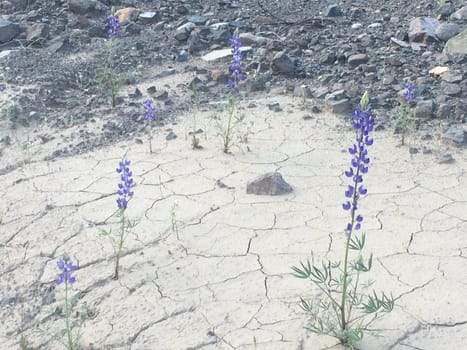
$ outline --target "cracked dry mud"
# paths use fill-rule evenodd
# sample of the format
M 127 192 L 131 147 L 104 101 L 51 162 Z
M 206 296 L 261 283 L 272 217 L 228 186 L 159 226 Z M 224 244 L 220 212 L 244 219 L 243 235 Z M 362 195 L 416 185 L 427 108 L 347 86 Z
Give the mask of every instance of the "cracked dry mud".
M 34 160 L 0 176 L 1 192 L 0 300 L 1 306 L 0 344 L 2 349 L 18 349 L 21 335 L 27 339 L 32 349 L 60 349 L 61 345 L 51 337 L 64 326 L 59 309 L 63 303 L 63 289 L 55 286 L 56 258 L 66 252 L 79 264 L 73 292 L 81 292 L 80 301 L 87 304 L 90 316 L 83 330 L 83 349 L 179 350 L 184 349 L 254 349 L 255 338 L 258 350 L 339 349 L 334 339 L 316 336 L 303 329 L 307 320 L 296 304 L 300 296 L 319 297 L 313 286 L 292 276 L 290 267 L 307 258 L 339 258 L 343 247 L 342 230 L 347 218 L 341 207 L 346 181 L 342 174 L 349 161 L 346 149 L 354 138 L 344 119 L 324 113 L 305 121 L 297 99 L 277 97 L 284 108 L 284 112 L 274 113 L 267 110 L 267 100 L 256 100 L 259 107 L 245 110 L 250 131 L 247 144 L 241 142 L 231 155 L 223 154 L 208 112 L 199 113 L 198 123 L 207 132 L 201 137 L 202 150 L 191 150 L 185 135 L 191 122 L 190 115 L 183 116 L 178 124 L 171 126 L 179 138 L 166 142 L 161 131 L 154 140 L 155 154 L 148 154 L 148 145 L 130 141 L 99 149 L 91 153 L 50 161 Z M 375 324 L 382 337 L 365 337 L 360 349 L 397 350 L 422 349 L 426 350 L 463 349 L 467 343 L 467 310 L 465 272 L 467 268 L 467 155 L 460 150 L 449 149 L 456 160 L 453 164 L 440 164 L 437 153 L 411 155 L 389 131 L 378 131 L 370 151 L 372 162 L 366 181 L 369 193 L 360 206 L 365 216 L 368 250 L 374 252 L 375 262 L 371 276 L 376 279 L 375 289 L 390 292 L 398 299 L 395 310 Z M 137 183 L 128 210 L 129 217 L 140 221 L 127 241 L 119 282 L 113 279 L 113 252 L 109 241 L 99 235 L 99 229 L 112 226 L 117 178 L 115 167 L 126 151 Z M 246 183 L 257 176 L 277 169 L 294 188 L 293 194 L 275 197 L 246 195 Z M 177 224 L 172 227 L 173 212 Z

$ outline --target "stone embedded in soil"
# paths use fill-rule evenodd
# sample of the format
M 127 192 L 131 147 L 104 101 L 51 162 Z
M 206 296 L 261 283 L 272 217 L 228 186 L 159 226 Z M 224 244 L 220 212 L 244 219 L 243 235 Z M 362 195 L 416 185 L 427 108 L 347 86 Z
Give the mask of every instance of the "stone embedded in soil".
M 433 116 L 434 104 L 433 100 L 421 100 L 423 101 L 418 101 L 416 106 L 414 110 L 414 117 L 420 119 L 431 119 Z
M 260 176 L 255 179 L 247 184 L 247 194 L 266 195 L 280 195 L 289 193 L 293 191 L 292 187 L 283 179 L 282 175 L 278 171 L 273 173 L 268 173 Z
M 437 40 L 436 31 L 439 25 L 439 21 L 437 19 L 429 17 L 416 17 L 410 21 L 408 33 L 409 40 L 413 43 L 417 43 L 428 44 Z
M 466 146 L 467 144 L 467 132 L 462 126 L 458 126 L 452 125 L 454 126 L 450 126 L 442 136 L 442 140 L 449 143 L 454 144 L 454 145 L 459 147 Z
M 327 7 L 325 15 L 327 17 L 337 17 L 342 15 L 342 11 L 338 4 L 332 4 Z
M 20 29 L 19 25 L 10 21 L 2 19 L 0 19 L 0 43 L 6 43 L 16 38 L 20 33 Z
M 450 96 L 458 96 L 460 95 L 462 91 L 459 85 L 451 83 L 443 82 L 441 85 L 441 89 L 444 94 Z
M 191 32 L 196 26 L 193 22 L 188 22 L 184 24 L 176 29 L 174 36 L 176 40 L 181 41 L 187 40 Z
M 241 33 L 240 36 L 241 41 L 243 45 L 249 45 L 262 46 L 266 44 L 267 43 L 267 39 L 263 37 L 252 34 L 253 33 Z
M 360 53 L 361 54 L 357 54 L 351 55 L 348 59 L 348 63 L 350 67 L 354 68 L 358 66 L 367 62 L 368 61 L 368 57 L 366 54 Z
M 457 24 L 451 23 L 443 23 L 439 25 L 439 26 L 436 30 L 436 36 L 441 40 L 445 42 L 447 41 L 456 35 L 460 32 L 460 28 Z
M 69 0 L 68 3 L 68 9 L 73 13 L 74 13 L 82 15 L 93 10 L 95 7 L 96 0 Z
M 293 73 L 295 70 L 295 63 L 293 59 L 288 55 L 284 52 L 280 52 L 276 54 L 272 60 L 271 64 L 271 68 L 274 73 L 278 73 L 289 74 Z
M 140 21 L 144 24 L 147 24 L 152 23 L 158 20 L 159 20 L 159 16 L 158 12 L 151 12 L 145 11 L 147 12 L 140 13 L 138 17 Z
M 455 36 L 448 40 L 444 48 L 443 53 L 455 55 L 453 54 L 460 54 L 467 55 L 467 29 L 464 29 L 463 31 Z

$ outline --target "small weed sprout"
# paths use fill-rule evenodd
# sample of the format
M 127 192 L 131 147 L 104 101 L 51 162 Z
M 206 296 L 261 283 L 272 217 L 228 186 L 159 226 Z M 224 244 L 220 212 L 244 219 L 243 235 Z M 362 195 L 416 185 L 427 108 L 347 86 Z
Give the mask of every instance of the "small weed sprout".
M 398 111 L 398 116 L 396 122 L 396 131 L 401 134 L 401 146 L 405 145 L 405 140 L 407 135 L 415 130 L 415 125 L 411 108 L 411 104 L 415 99 L 415 90 L 416 86 L 412 83 L 407 83 L 405 86 L 405 90 L 403 95 L 404 101 L 401 105 Z
M 81 329 L 86 319 L 87 312 L 80 313 L 81 317 L 78 321 L 72 318 L 72 312 L 77 302 L 77 296 L 73 297 L 70 297 L 70 290 L 72 285 L 76 280 L 72 274 L 77 268 L 66 254 L 57 261 L 57 265 L 59 272 L 56 282 L 57 285 L 64 284 L 65 288 L 64 313 L 65 321 L 65 329 L 62 330 L 60 338 L 66 337 L 66 341 L 61 341 L 67 350 L 79 350 L 79 343 L 81 336 Z M 27 349 L 27 339 L 25 345 Z M 21 344 L 25 343 L 22 337 L 23 342 Z
M 123 253 L 125 240 L 131 231 L 136 225 L 135 221 L 130 221 L 126 216 L 126 210 L 129 202 L 133 195 L 132 187 L 134 186 L 133 175 L 129 168 L 130 160 L 122 159 L 119 163 L 119 165 L 116 171 L 120 176 L 120 182 L 118 183 L 117 198 L 116 202 L 118 208 L 114 215 L 118 219 L 119 225 L 118 232 L 113 233 L 111 229 L 107 230 L 101 230 L 101 234 L 109 238 L 115 253 L 115 258 L 114 279 L 118 280 L 119 276 L 120 260 Z
M 149 149 L 150 153 L 153 153 L 152 142 L 152 141 L 154 134 L 154 123 L 158 124 L 157 123 L 156 116 L 156 109 L 153 103 L 153 99 L 146 99 L 143 104 L 144 110 L 144 119 L 145 127 L 144 129 L 147 136 L 148 141 L 149 145 Z
M 175 202 L 172 207 L 171 210 L 171 220 L 172 232 L 178 235 L 178 227 L 176 215 L 176 212 L 178 208 L 178 204 L 179 203 Z
M 232 48 L 232 60 L 229 68 L 231 75 L 228 81 L 229 93 L 227 97 L 227 120 L 226 124 L 216 118 L 217 123 L 218 133 L 221 136 L 223 144 L 223 153 L 229 153 L 233 142 L 236 129 L 244 119 L 244 114 L 238 115 L 237 110 L 239 101 L 241 96 L 240 95 L 238 87 L 240 81 L 244 79 L 244 75 L 241 71 L 243 64 L 242 60 L 243 56 L 241 49 L 242 45 L 240 37 L 236 32 L 229 41 Z
M 197 118 L 199 110 L 199 97 L 196 84 L 192 84 L 191 89 L 193 93 L 194 101 L 194 103 L 192 115 L 192 120 L 191 129 L 188 133 L 188 134 L 191 138 L 191 145 L 192 149 L 201 149 L 203 148 L 200 143 L 200 138 L 197 136 L 199 132 L 198 129 Z
M 368 94 L 364 93 L 359 106 L 353 115 L 353 127 L 356 132 L 356 138 L 354 144 L 348 150 L 351 157 L 351 165 L 344 175 L 352 181 L 345 192 L 346 201 L 342 205 L 343 209 L 349 213 L 350 219 L 344 230 L 345 240 L 343 261 L 331 262 L 322 261 L 321 266 L 312 265 L 309 261 L 300 263 L 299 267 L 292 267 L 294 276 L 311 281 L 321 291 L 324 296 L 318 303 L 301 298 L 300 307 L 311 315 L 311 325 L 306 328 L 319 335 L 327 335 L 337 338 L 347 349 L 355 349 L 355 345 L 363 338 L 364 332 L 368 330 L 368 326 L 383 313 L 392 311 L 394 304 L 394 299 L 383 292 L 380 296 L 374 291 L 369 291 L 370 283 L 366 284 L 361 282 L 361 275 L 372 268 L 373 258 L 372 253 L 367 259 L 363 257 L 362 253 L 366 240 L 365 233 L 358 234 L 364 218 L 357 211 L 360 199 L 367 193 L 367 189 L 363 186 L 363 175 L 367 173 L 370 160 L 368 156 L 368 149 L 373 143 L 370 133 L 373 129 L 373 120 L 368 102 Z M 356 257 L 351 261 L 350 251 L 355 251 Z

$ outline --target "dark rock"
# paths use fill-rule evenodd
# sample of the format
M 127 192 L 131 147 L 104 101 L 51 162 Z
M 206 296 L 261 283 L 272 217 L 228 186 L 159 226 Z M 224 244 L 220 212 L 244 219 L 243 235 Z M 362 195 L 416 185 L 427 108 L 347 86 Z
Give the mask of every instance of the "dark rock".
M 261 176 L 252 181 L 247 184 L 247 194 L 266 195 L 280 195 L 292 192 L 293 190 L 291 186 L 283 179 L 282 175 L 278 171 L 273 173 L 268 173 Z
M 208 21 L 208 17 L 200 15 L 194 15 L 187 17 L 187 21 L 190 22 L 191 22 L 197 25 L 203 25 Z
M 267 43 L 267 39 L 263 37 L 254 35 L 255 34 L 250 33 L 246 32 L 248 33 L 241 33 L 240 36 L 242 44 L 245 45 L 262 46 L 266 44 Z
M 94 10 L 96 7 L 97 1 L 95 0 L 68 0 L 68 6 L 70 11 L 77 14 L 83 15 Z
M 458 147 L 466 146 L 467 144 L 467 131 L 461 126 L 456 126 L 454 125 L 449 127 L 446 131 L 441 137 L 442 140 L 446 142 L 454 145 Z
M 329 65 L 333 64 L 336 60 L 337 58 L 335 53 L 333 52 L 326 52 L 319 56 L 319 59 L 318 59 L 321 64 L 325 64 Z
M 342 13 L 341 9 L 338 4 L 332 4 L 327 7 L 325 15 L 327 17 L 337 17 L 342 15 Z
M 415 118 L 424 119 L 431 119 L 433 116 L 434 104 L 433 100 L 421 100 L 423 101 L 418 101 L 416 106 L 414 110 L 414 116 Z
M 353 68 L 365 63 L 368 61 L 368 56 L 365 54 L 355 54 L 350 56 L 349 55 L 348 62 L 349 66 Z
M 156 92 L 154 96 L 155 98 L 156 99 L 162 101 L 162 100 L 166 100 L 168 97 L 168 92 L 164 90 L 160 90 Z
M 285 52 L 281 52 L 276 54 L 272 60 L 271 65 L 271 69 L 272 69 L 274 73 L 279 73 L 290 74 L 294 72 L 295 70 L 295 63 Z
M 177 62 L 184 62 L 188 61 L 189 57 L 188 51 L 182 50 L 177 54 L 177 59 L 176 57 Z
M 16 38 L 20 33 L 20 28 L 18 24 L 11 22 L 7 20 L 0 19 L 0 43 L 6 43 Z
M 188 48 L 188 52 L 192 54 L 200 51 L 206 48 L 207 45 L 201 41 L 200 34 L 196 31 L 192 31 L 189 35 L 188 42 L 187 40 Z
M 450 2 L 447 2 L 445 3 L 439 7 L 438 12 L 442 17 L 447 17 L 454 13 L 455 9 L 454 5 Z
M 137 88 L 135 88 L 135 89 L 127 95 L 131 98 L 137 98 L 142 97 L 142 95 L 141 91 Z
M 148 11 L 139 14 L 138 19 L 144 24 L 148 24 L 153 23 L 159 20 L 160 18 L 159 13 L 157 12 L 148 12 Z
M 177 138 L 177 135 L 172 131 L 174 130 L 169 130 L 169 131 L 165 138 L 168 142 L 169 141 Z
M 455 84 L 443 82 L 441 85 L 441 88 L 444 94 L 450 96 L 459 96 L 461 93 L 461 89 L 458 84 Z
M 267 104 L 269 110 L 276 112 L 280 112 L 283 111 L 282 106 L 281 108 L 280 103 L 276 102 L 271 102 Z
M 188 22 L 183 25 L 177 28 L 174 34 L 175 39 L 179 41 L 182 41 L 187 40 L 190 35 L 191 31 L 197 26 L 195 24 L 191 22 Z
M 463 80 L 463 76 L 461 73 L 457 73 L 449 71 L 447 71 L 441 74 L 441 79 L 446 82 L 451 83 L 458 83 L 462 81 Z
M 441 40 L 445 42 L 447 41 L 456 35 L 460 32 L 460 28 L 457 24 L 451 23 L 443 23 L 439 25 L 439 26 L 436 30 L 436 36 Z
M 452 109 L 451 105 L 446 103 L 443 103 L 439 105 L 437 112 L 437 117 L 441 119 L 446 119 L 450 118 L 452 111 Z
M 458 10 L 450 15 L 450 19 L 455 20 L 463 20 L 467 19 L 467 6 L 464 6 Z
M 343 114 L 351 112 L 353 107 L 352 104 L 349 99 L 345 98 L 344 99 L 336 100 L 330 100 L 328 99 L 324 102 L 326 102 L 326 107 L 332 112 L 338 114 Z
M 408 35 L 410 42 L 415 43 L 419 43 L 428 44 L 433 42 L 437 40 L 436 31 L 439 25 L 439 21 L 434 18 L 428 17 L 416 17 L 410 21 Z

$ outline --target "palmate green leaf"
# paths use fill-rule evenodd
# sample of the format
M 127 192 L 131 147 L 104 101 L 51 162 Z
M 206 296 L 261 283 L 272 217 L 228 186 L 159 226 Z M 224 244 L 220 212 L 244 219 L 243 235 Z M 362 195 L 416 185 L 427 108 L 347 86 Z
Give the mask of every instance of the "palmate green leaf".
M 328 280 L 329 274 L 327 266 L 323 263 L 323 268 L 322 270 L 315 266 L 310 264 L 310 261 L 307 261 L 307 263 L 300 262 L 301 268 L 292 265 L 292 270 L 294 271 L 293 276 L 304 279 L 310 278 L 314 282 L 318 284 L 323 284 Z
M 313 302 L 311 301 L 307 301 L 300 297 L 300 302 L 299 304 L 300 308 L 306 312 L 312 312 L 313 308 Z
M 363 304 L 363 309 L 365 313 L 369 314 L 374 313 L 380 311 L 389 312 L 393 310 L 395 302 L 393 297 L 391 296 L 387 296 L 383 291 L 381 298 L 378 297 L 375 291 L 373 291 L 373 295 L 369 295 L 368 298 L 368 302 L 365 304 Z
M 359 251 L 363 250 L 365 244 L 366 238 L 365 232 L 364 234 L 363 232 L 360 239 L 358 236 L 356 236 L 351 238 L 349 242 L 349 248 L 353 250 L 357 250 Z
M 305 279 L 309 278 L 309 277 L 311 273 L 311 265 L 309 261 L 308 260 L 306 265 L 302 262 L 300 262 L 301 268 L 301 269 L 295 266 L 293 266 L 291 267 L 294 272 L 293 275 L 298 278 Z
M 353 269 L 357 271 L 366 272 L 370 271 L 372 266 L 373 255 L 371 254 L 367 264 L 365 266 L 365 262 L 363 261 L 363 257 L 361 256 L 356 260 L 352 266 Z

